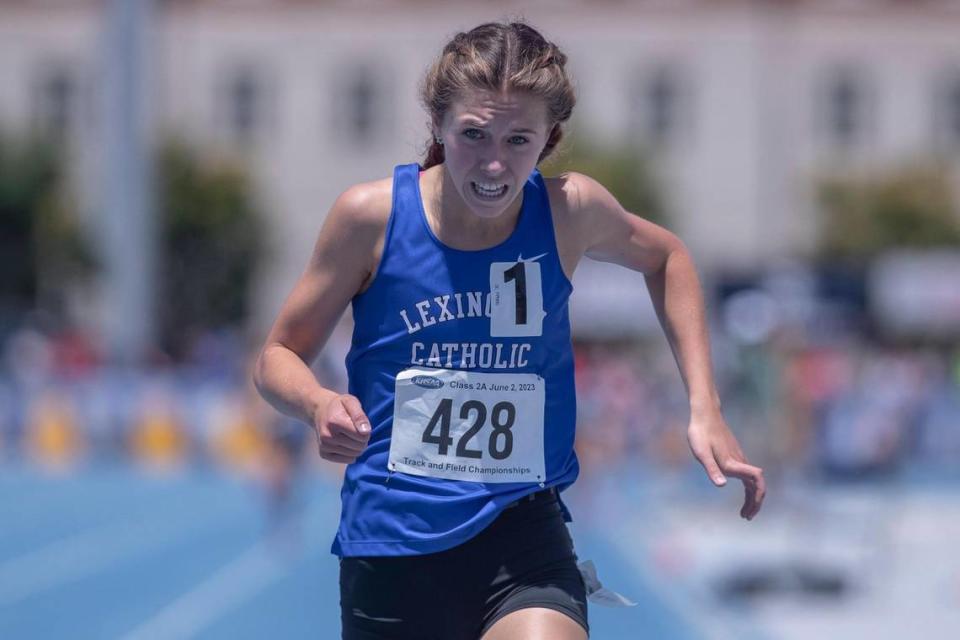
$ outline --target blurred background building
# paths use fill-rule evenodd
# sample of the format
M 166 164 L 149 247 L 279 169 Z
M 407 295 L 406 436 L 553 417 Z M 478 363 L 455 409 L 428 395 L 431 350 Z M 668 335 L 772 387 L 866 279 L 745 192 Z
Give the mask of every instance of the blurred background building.
M 301 272 L 331 202 L 351 184 L 389 176 L 395 164 L 421 160 L 429 128 L 416 91 L 423 74 L 449 36 L 485 21 L 522 17 L 562 47 L 579 95 L 563 147 L 542 171 L 580 170 L 601 179 L 628 209 L 674 230 L 690 247 L 705 285 L 716 374 L 725 415 L 752 462 L 763 467 L 771 484 L 770 524 L 749 534 L 719 522 L 722 516 L 693 483 L 701 474 L 686 445 L 687 398 L 639 274 L 587 260 L 578 267 L 571 307 L 577 353 L 578 441 L 585 490 L 628 496 L 658 518 L 615 509 L 620 552 L 668 583 L 665 596 L 700 608 L 683 612 L 692 621 L 744 638 L 734 619 L 747 603 L 752 621 L 775 637 L 896 637 L 915 632 L 918 618 L 936 638 L 960 626 L 960 563 L 946 552 L 960 528 L 960 92 L 960 3 L 955 0 L 685 0 L 489 2 L 262 0 L 0 0 L 0 465 L 76 470 L 132 460 L 150 469 L 224 469 L 264 480 L 275 514 L 289 508 L 295 470 L 306 464 L 335 483 L 341 468 L 317 460 L 307 428 L 279 418 L 250 389 L 249 367 L 273 317 Z M 323 384 L 342 389 L 351 320 L 347 317 L 314 367 Z M 636 473 L 648 481 L 640 495 L 622 490 Z M 9 594 L 0 585 L 0 636 Z M 0 564 L 0 577 L 17 576 L 15 564 Z
M 242 159 L 250 169 L 259 202 L 269 219 L 268 256 L 257 275 L 254 322 L 264 329 L 300 271 L 328 207 L 347 185 L 389 175 L 393 163 L 420 158 L 427 135 L 426 118 L 415 89 L 427 65 L 448 35 L 495 15 L 523 15 L 564 46 L 580 94 L 571 133 L 597 145 L 628 143 L 646 151 L 673 214 L 669 226 L 686 241 L 708 274 L 721 268 L 755 269 L 791 257 L 815 256 L 823 232 L 816 189 L 824 177 L 889 168 L 908 161 L 942 160 L 955 183 L 960 146 L 960 7 L 950 1 L 740 1 L 536 2 L 518 7 L 509 3 L 389 2 L 367 3 L 264 0 L 176 0 L 128 3 L 3 1 L 0 119 L 6 130 L 46 132 L 68 148 L 77 208 L 89 224 L 106 210 L 117 183 L 104 174 L 109 165 L 110 118 L 111 36 L 111 11 L 124 4 L 141 5 L 125 46 L 128 57 L 136 53 L 131 103 L 152 145 L 178 135 L 205 153 Z M 104 291 L 77 301 L 76 313 L 91 323 L 103 322 Z

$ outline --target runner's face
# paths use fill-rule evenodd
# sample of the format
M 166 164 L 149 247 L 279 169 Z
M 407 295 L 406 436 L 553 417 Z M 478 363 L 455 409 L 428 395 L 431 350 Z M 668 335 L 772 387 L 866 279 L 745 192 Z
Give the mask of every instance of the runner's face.
M 535 167 L 547 140 L 547 112 L 545 103 L 539 98 L 523 93 L 497 93 L 485 90 L 470 90 L 453 102 L 438 132 L 444 143 L 446 172 L 460 197 L 470 211 L 483 218 L 493 218 L 505 212 L 522 192 L 523 185 Z

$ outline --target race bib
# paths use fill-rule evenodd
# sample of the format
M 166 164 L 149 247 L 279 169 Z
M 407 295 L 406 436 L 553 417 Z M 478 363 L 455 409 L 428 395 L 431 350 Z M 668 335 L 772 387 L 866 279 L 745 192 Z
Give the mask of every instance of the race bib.
M 541 336 L 544 317 L 542 283 L 540 263 L 530 260 L 519 260 L 515 262 L 491 262 L 490 274 L 491 324 L 490 333 L 491 337 L 508 337 Z
M 393 427 L 388 465 L 389 469 L 415 475 L 481 482 L 543 482 L 545 478 L 544 441 L 543 435 L 545 390 L 544 380 L 539 375 L 528 373 L 484 373 L 444 369 L 409 368 L 399 373 L 396 379 Z

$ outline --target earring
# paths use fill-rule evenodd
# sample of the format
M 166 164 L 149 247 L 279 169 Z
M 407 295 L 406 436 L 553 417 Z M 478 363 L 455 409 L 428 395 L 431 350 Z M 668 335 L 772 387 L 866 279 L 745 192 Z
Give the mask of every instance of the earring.
M 435 139 L 436 144 L 440 145 L 441 147 L 443 144 L 443 142 L 439 136 L 436 136 Z

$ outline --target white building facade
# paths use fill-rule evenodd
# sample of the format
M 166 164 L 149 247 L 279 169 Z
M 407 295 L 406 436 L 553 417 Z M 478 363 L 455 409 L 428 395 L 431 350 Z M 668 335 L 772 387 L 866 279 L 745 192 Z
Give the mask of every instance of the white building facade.
M 818 229 L 813 195 L 817 177 L 837 166 L 879 166 L 938 153 L 956 163 L 960 156 L 960 1 L 812 0 L 808 1 L 656 0 L 629 2 L 549 1 L 514 3 L 266 0 L 158 0 L 153 4 L 144 72 L 146 105 L 153 136 L 172 130 L 207 148 L 245 155 L 251 163 L 272 229 L 270 259 L 259 283 L 258 324 L 268 324 L 304 265 L 324 216 L 337 195 L 350 184 L 389 176 L 394 164 L 418 160 L 428 135 L 427 116 L 418 104 L 418 82 L 449 36 L 482 22 L 522 16 L 565 50 L 580 97 L 571 127 L 578 136 L 605 142 L 631 140 L 650 149 L 673 216 L 673 229 L 685 240 L 700 265 L 750 268 L 786 256 L 806 256 L 815 246 Z M 105 4 L 98 2 L 0 0 L 0 126 L 9 130 L 33 126 L 58 130 L 69 140 L 86 211 L 96 211 L 109 181 L 102 175 L 105 120 L 101 111 Z

